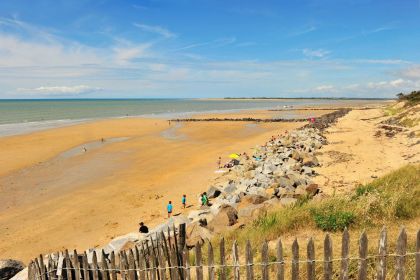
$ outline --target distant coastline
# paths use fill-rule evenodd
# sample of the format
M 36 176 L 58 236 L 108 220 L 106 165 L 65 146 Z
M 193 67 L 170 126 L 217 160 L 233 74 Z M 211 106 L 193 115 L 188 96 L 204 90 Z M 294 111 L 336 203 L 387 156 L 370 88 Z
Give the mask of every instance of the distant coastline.
M 222 99 L 227 100 L 231 100 L 229 99 L 238 100 L 259 100 L 257 99 L 266 100 L 396 100 L 396 98 L 360 98 L 340 97 L 295 97 L 291 98 L 287 97 L 225 97 Z

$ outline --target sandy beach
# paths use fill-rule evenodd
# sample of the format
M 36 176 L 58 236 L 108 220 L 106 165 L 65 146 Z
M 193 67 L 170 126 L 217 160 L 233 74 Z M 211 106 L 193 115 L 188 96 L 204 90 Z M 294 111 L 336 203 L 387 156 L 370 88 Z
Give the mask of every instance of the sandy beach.
M 187 205 L 197 205 L 198 194 L 208 188 L 209 184 L 215 177 L 216 163 L 219 156 L 226 162 L 230 153 L 243 152 L 251 153 L 254 146 L 263 144 L 272 136 L 304 125 L 296 122 L 282 123 L 213 122 L 176 123 L 161 119 L 127 118 L 91 122 L 16 136 L 0 138 L 0 193 L 0 258 L 12 258 L 27 261 L 39 253 L 47 253 L 68 248 L 82 250 L 103 245 L 116 236 L 137 230 L 138 221 L 143 221 L 150 226 L 157 225 L 166 218 L 165 206 L 169 199 L 174 202 L 175 214 L 187 211 L 180 208 L 182 194 L 187 194 Z M 323 190 L 328 193 L 353 187 L 356 182 L 364 182 L 406 163 L 418 160 L 417 156 L 407 159 L 403 155 L 407 150 L 407 145 L 400 145 L 398 138 L 393 140 L 373 138 L 374 123 L 363 119 L 374 117 L 381 113 L 380 109 L 353 111 L 328 130 L 327 138 L 330 143 L 320 155 L 321 162 L 327 163 L 316 170 L 321 176 L 316 177 Z M 227 114 L 203 114 L 196 117 L 244 117 L 248 116 L 266 118 L 278 117 L 279 112 L 265 111 L 253 111 Z M 351 154 L 346 161 L 334 160 L 337 150 L 340 154 Z M 353 177 L 340 178 L 350 169 Z M 326 113 L 325 111 L 312 111 L 312 115 L 316 116 Z M 295 114 L 307 114 L 308 112 L 299 111 Z
M 0 138 L 0 164 L 3 168 L 0 172 L 0 228 L 3 233 L 0 237 L 0 258 L 12 258 L 27 261 L 36 254 L 51 252 L 64 248 L 84 249 L 102 245 L 114 237 L 137 229 L 138 222 L 143 221 L 152 226 L 164 220 L 166 202 L 174 200 L 175 212 L 180 212 L 181 195 L 186 193 L 189 204 L 196 204 L 198 194 L 208 187 L 208 182 L 215 176 L 216 162 L 220 155 L 225 161 L 232 152 L 250 152 L 255 145 L 263 143 L 272 136 L 298 127 L 301 123 L 280 123 L 251 124 L 242 122 L 218 123 L 182 123 L 169 125 L 166 120 L 154 119 L 132 118 L 99 121 L 42 131 L 24 135 Z

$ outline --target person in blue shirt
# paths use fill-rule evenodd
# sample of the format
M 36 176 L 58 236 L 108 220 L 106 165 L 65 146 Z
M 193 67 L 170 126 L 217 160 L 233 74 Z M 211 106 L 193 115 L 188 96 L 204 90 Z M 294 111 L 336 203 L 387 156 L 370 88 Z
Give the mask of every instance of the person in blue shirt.
M 186 207 L 186 195 L 184 194 L 182 198 L 182 203 L 184 210 Z
M 171 201 L 170 200 L 167 206 L 168 218 L 170 218 L 173 210 L 173 206 Z

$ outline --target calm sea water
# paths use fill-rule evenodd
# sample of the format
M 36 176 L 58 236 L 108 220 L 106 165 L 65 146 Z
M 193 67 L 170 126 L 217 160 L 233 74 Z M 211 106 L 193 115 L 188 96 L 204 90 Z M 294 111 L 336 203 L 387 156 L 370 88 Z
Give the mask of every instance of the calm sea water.
M 248 109 L 282 108 L 284 106 L 297 106 L 329 104 L 344 101 L 330 100 L 220 100 L 178 99 L 129 99 L 124 100 L 120 99 L 105 100 L 97 99 L 75 99 L 71 100 L 0 100 L 0 136 L 17 134 L 42 129 L 76 123 L 92 119 L 133 116 L 143 116 L 166 117 L 186 116 L 196 112 L 231 111 L 235 110 Z

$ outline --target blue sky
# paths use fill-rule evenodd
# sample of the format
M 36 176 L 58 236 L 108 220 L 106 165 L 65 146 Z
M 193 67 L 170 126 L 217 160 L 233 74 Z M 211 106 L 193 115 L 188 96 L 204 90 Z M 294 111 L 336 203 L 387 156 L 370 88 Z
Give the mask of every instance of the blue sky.
M 420 0 L 295 0 L 291 1 L 243 0 L 151 0 L 145 1 L 69 0 L 1 0 L 0 5 L 0 98 L 23 98 L 170 97 L 274 96 L 279 97 L 392 97 L 400 91 L 406 92 L 420 88 Z

